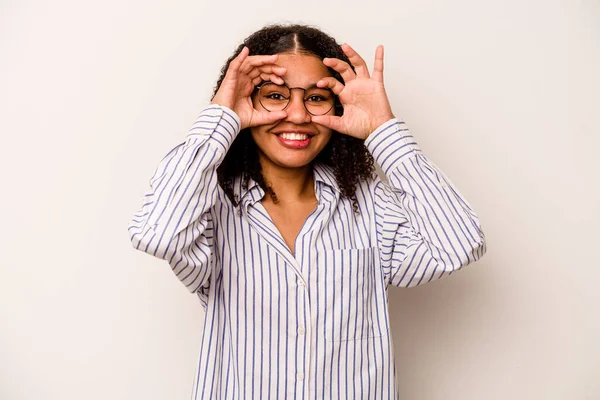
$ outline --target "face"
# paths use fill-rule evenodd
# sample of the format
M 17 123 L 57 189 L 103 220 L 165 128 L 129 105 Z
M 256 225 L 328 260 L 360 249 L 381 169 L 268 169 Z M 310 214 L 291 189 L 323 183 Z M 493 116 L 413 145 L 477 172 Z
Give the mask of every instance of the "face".
M 304 95 L 303 90 L 292 90 L 290 101 L 286 109 L 287 117 L 271 125 L 265 125 L 251 128 L 252 136 L 259 149 L 259 156 L 263 168 L 301 168 L 310 164 L 313 160 L 327 144 L 332 134 L 331 129 L 316 124 L 311 121 L 311 115 L 307 111 L 303 103 Z M 315 85 L 322 78 L 330 75 L 327 68 L 319 58 L 311 55 L 283 53 L 279 55 L 277 64 L 288 69 L 283 78 L 287 86 L 291 88 L 308 88 Z M 255 93 L 253 97 L 254 108 L 258 110 L 264 110 L 259 102 Z M 327 113 L 334 116 L 334 107 Z

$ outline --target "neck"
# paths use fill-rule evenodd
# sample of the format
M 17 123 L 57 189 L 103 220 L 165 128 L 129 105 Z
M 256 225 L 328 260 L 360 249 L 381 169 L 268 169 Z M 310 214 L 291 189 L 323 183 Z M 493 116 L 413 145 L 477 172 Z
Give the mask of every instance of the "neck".
M 313 173 L 311 164 L 300 168 L 276 168 L 266 163 L 262 163 L 262 173 L 266 183 L 271 186 L 277 196 L 278 202 L 282 205 L 304 201 L 311 201 L 315 199 Z M 262 201 L 272 202 L 271 196 L 266 196 Z

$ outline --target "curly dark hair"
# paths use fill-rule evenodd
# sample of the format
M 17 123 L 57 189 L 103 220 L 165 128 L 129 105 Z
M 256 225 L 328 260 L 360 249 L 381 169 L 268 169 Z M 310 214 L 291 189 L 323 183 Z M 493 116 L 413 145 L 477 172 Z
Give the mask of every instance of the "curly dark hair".
M 332 37 L 318 29 L 310 26 L 295 24 L 291 25 L 269 25 L 252 34 L 241 43 L 223 67 L 212 97 L 214 98 L 223 80 L 231 62 L 247 45 L 250 55 L 269 55 L 290 52 L 298 52 L 313 55 L 322 60 L 327 57 L 340 59 L 352 65 L 339 44 Z M 333 131 L 329 142 L 313 161 L 324 163 L 332 168 L 342 196 L 352 200 L 354 209 L 358 210 L 355 194 L 356 187 L 358 183 L 371 177 L 374 171 L 374 160 L 364 145 L 363 140 Z M 236 207 L 240 202 L 234 195 L 233 184 L 237 176 L 241 176 L 243 188 L 247 189 L 250 178 L 257 182 L 264 191 L 270 195 L 274 202 L 278 202 L 276 194 L 270 186 L 266 183 L 261 171 L 257 147 L 250 133 L 250 128 L 241 131 L 232 144 L 223 161 L 217 170 L 218 181 L 227 196 Z M 343 115 L 343 108 L 336 96 L 335 115 Z M 340 74 L 328 67 L 332 76 L 344 83 Z

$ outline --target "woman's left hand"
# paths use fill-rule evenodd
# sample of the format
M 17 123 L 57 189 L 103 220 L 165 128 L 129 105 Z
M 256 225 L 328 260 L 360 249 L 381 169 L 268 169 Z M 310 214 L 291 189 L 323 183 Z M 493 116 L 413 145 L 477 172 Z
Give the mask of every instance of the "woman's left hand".
M 338 72 L 344 80 L 345 85 L 333 77 L 327 77 L 320 80 L 316 86 L 330 88 L 338 97 L 344 108 L 343 117 L 327 115 L 312 117 L 312 121 L 342 133 L 365 140 L 377 127 L 394 117 L 385 90 L 383 82 L 383 46 L 378 46 L 376 50 L 373 75 L 369 74 L 368 68 L 361 56 L 345 43 L 342 48 L 357 72 L 354 72 L 348 63 L 335 58 L 325 58 L 322 63 Z

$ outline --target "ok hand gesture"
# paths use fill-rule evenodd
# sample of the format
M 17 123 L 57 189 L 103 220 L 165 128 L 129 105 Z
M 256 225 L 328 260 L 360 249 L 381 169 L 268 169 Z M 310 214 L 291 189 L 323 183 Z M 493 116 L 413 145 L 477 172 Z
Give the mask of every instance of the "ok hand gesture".
M 383 46 L 377 46 L 373 73 L 371 77 L 366 63 L 349 45 L 345 44 L 341 47 L 356 70 L 355 73 L 347 62 L 334 58 L 325 58 L 322 63 L 338 72 L 344 80 L 345 85 L 333 77 L 327 77 L 322 79 L 316 84 L 320 87 L 328 87 L 337 95 L 344 108 L 343 116 L 313 116 L 311 121 L 330 128 L 342 133 L 362 139 L 366 139 L 375 129 L 388 120 L 394 118 L 383 84 Z
M 261 111 L 254 109 L 251 96 L 256 85 L 263 81 L 270 81 L 280 84 L 284 82 L 281 76 L 285 75 L 287 69 L 275 65 L 278 55 L 270 55 L 248 56 L 250 50 L 245 46 L 238 56 L 231 61 L 225 76 L 218 90 L 211 103 L 227 107 L 234 111 L 241 119 L 241 129 L 254 126 L 271 124 L 287 116 L 286 111 L 277 111 L 269 112 L 265 110 Z

